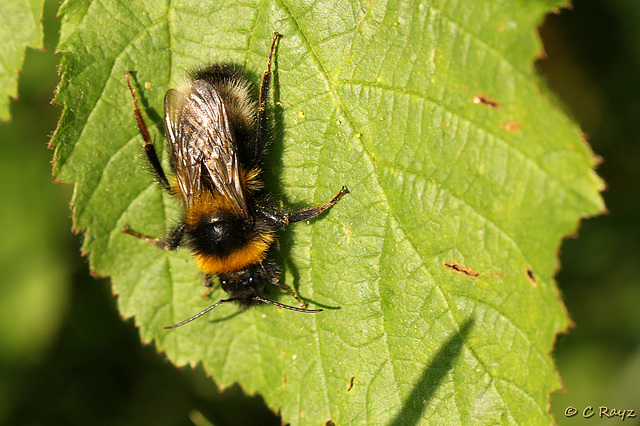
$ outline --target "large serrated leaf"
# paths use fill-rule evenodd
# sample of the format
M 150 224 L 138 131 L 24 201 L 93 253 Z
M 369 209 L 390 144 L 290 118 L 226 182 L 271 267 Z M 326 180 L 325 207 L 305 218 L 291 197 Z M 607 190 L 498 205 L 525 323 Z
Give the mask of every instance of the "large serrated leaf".
M 580 218 L 602 211 L 601 182 L 591 169 L 595 162 L 579 131 L 540 88 L 531 63 L 541 51 L 535 27 L 557 1 L 504 2 L 486 1 L 440 2 L 320 2 L 301 3 L 280 2 L 150 3 L 144 8 L 117 2 L 67 2 L 62 9 L 62 83 L 56 100 L 66 107 L 54 140 L 56 177 L 76 185 L 73 203 L 75 226 L 86 231 L 85 247 L 95 273 L 111 276 L 123 317 L 134 316 L 143 341 L 152 341 L 177 365 L 201 363 L 222 387 L 238 381 L 248 393 L 259 392 L 285 422 L 317 424 L 331 419 L 337 423 L 478 422 L 549 423 L 548 394 L 560 386 L 550 354 L 555 337 L 569 322 L 554 282 L 559 244 L 564 236 L 575 231 Z M 264 306 L 243 312 L 226 305 L 190 325 L 171 331 L 161 329 L 202 309 L 225 295 L 219 290 L 203 301 L 200 277 L 187 252 L 166 253 L 120 232 L 125 225 L 145 234 L 159 236 L 179 218 L 178 206 L 147 174 L 123 72 L 135 70 L 145 115 L 160 148 L 162 99 L 166 90 L 179 84 L 186 70 L 217 60 L 237 62 L 257 76 L 264 68 L 273 30 L 282 34 L 275 65 L 273 113 L 276 132 L 270 155 L 278 185 L 287 202 L 298 205 L 324 203 L 345 183 L 352 191 L 324 217 L 286 230 L 280 242 L 284 280 L 324 313 L 305 315 Z M 273 294 L 280 302 L 293 303 L 286 294 Z

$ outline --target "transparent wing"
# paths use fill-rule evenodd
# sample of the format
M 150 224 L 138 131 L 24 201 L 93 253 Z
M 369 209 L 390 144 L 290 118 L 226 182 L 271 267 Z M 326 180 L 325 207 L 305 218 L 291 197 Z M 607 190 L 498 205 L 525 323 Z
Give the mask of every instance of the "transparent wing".
M 227 198 L 231 205 L 240 215 L 247 217 L 246 202 L 240 179 L 240 172 L 237 155 L 237 149 L 229 123 L 225 106 L 217 90 L 205 80 L 195 80 L 188 95 L 174 89 L 167 92 L 164 105 L 164 122 L 171 160 L 186 209 L 205 191 L 215 191 Z

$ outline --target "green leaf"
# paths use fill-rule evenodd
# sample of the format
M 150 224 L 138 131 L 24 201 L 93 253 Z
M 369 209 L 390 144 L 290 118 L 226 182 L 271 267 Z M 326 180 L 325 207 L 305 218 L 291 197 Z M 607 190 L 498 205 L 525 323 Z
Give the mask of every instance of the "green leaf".
M 18 1 L 3 1 L 0 5 L 0 56 L 1 60 L 0 69 L 0 120 L 6 121 L 10 120 L 10 97 L 16 98 L 18 94 L 18 74 L 23 64 L 26 47 L 41 48 L 43 44 L 43 35 L 41 22 L 44 0 L 22 0 Z
M 576 231 L 580 218 L 603 211 L 602 183 L 593 171 L 594 158 L 576 125 L 556 106 L 535 75 L 532 62 L 542 50 L 535 30 L 546 12 L 559 5 L 559 1 L 499 2 L 494 1 L 428 2 L 219 2 L 150 2 L 145 9 L 107 0 L 99 2 L 68 1 L 62 8 L 62 80 L 56 100 L 66 106 L 54 139 L 56 178 L 76 184 L 73 202 L 75 226 L 86 233 L 84 248 L 96 273 L 111 276 L 123 317 L 134 317 L 143 341 L 152 342 L 177 365 L 202 363 L 218 384 L 225 387 L 238 381 L 248 394 L 257 392 L 291 424 L 347 423 L 404 424 L 428 420 L 438 423 L 550 423 L 549 394 L 561 386 L 550 355 L 556 334 L 566 329 L 569 321 L 554 281 L 561 238 Z M 196 322 L 172 331 L 161 329 L 201 310 L 225 295 L 219 288 L 205 301 L 200 277 L 186 249 L 169 254 L 121 232 L 125 225 L 147 235 L 160 236 L 180 218 L 179 206 L 153 182 L 141 156 L 141 145 L 123 72 L 136 70 L 143 112 L 159 148 L 163 142 L 161 118 L 163 95 L 182 81 L 187 70 L 218 60 L 237 62 L 258 77 L 265 66 L 273 30 L 283 35 L 278 47 L 272 105 L 277 132 L 270 155 L 277 181 L 271 182 L 292 205 L 323 203 L 345 183 L 352 192 L 322 218 L 290 227 L 280 238 L 284 279 L 315 307 L 327 308 L 320 314 L 306 315 L 265 306 L 241 312 L 226 304 Z M 280 302 L 295 303 L 287 294 L 271 292 Z

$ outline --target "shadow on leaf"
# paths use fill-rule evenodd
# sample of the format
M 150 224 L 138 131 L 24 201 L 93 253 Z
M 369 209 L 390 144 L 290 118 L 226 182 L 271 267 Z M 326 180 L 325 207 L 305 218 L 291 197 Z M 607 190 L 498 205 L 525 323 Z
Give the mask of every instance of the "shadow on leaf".
M 391 426 L 405 426 L 418 424 L 425 410 L 445 376 L 451 371 L 459 355 L 463 345 L 475 321 L 470 317 L 462 325 L 459 331 L 452 336 L 440 349 L 434 356 L 432 361 L 427 365 L 401 410 L 389 424 Z

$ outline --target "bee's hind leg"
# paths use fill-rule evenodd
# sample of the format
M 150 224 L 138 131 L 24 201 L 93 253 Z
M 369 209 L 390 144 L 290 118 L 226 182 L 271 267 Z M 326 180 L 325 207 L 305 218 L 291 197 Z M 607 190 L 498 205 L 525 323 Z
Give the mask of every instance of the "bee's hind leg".
M 134 113 L 138 126 L 139 130 L 144 142 L 144 150 L 148 161 L 157 180 L 167 191 L 171 191 L 170 184 L 162 167 L 147 127 L 137 103 L 137 98 L 133 87 L 130 80 L 130 72 L 126 71 L 125 74 L 127 82 L 127 85 L 131 94 L 134 107 Z
M 281 281 L 279 276 L 280 274 L 277 267 L 273 264 L 268 261 L 263 261 L 260 266 L 264 274 L 271 284 L 281 289 L 286 291 L 298 301 L 299 305 L 303 308 L 307 307 L 306 303 L 303 302 L 298 294 L 289 286 Z
M 134 231 L 127 227 L 126 227 L 121 231 L 125 233 L 133 236 L 166 251 L 175 251 L 180 245 L 182 241 L 186 226 L 183 224 L 180 225 L 172 229 L 162 238 L 152 238 Z
M 349 192 L 346 186 L 343 186 L 337 195 L 333 199 L 326 203 L 320 206 L 306 208 L 302 210 L 289 215 L 288 220 L 289 223 L 292 223 L 309 220 L 318 216 L 336 204 L 339 199 L 345 194 Z

